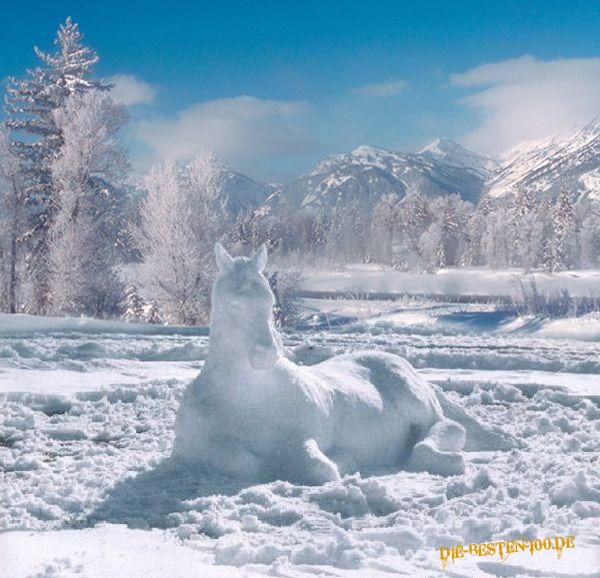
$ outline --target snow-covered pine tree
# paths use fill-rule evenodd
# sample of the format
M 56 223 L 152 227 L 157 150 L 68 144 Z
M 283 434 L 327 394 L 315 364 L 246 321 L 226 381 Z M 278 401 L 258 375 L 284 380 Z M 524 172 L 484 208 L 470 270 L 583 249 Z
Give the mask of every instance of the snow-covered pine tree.
M 142 318 L 146 323 L 153 324 L 162 324 L 163 322 L 161 317 L 159 308 L 156 300 L 151 300 L 150 303 L 145 304 L 143 308 L 143 314 Z
M 125 295 L 123 311 L 123 319 L 128 322 L 133 323 L 138 323 L 144 319 L 144 308 L 145 304 L 143 300 L 139 295 L 137 287 L 134 283 L 129 283 L 124 290 Z
M 23 217 L 23 201 L 22 196 L 23 190 L 18 159 L 14 155 L 11 149 L 7 130 L 0 125 L 0 306 L 11 313 L 17 312 L 19 307 L 19 298 L 18 291 L 22 260 L 21 255 L 21 247 L 26 229 Z
M 553 211 L 553 202 L 550 194 L 547 193 L 542 196 L 534 213 L 531 231 L 531 238 L 530 249 L 531 257 L 535 266 L 550 272 L 554 267 L 554 234 Z
M 54 214 L 48 230 L 49 298 L 51 310 L 55 313 L 83 313 L 100 316 L 117 312 L 121 297 L 121 285 L 115 267 L 116 254 L 121 215 L 120 208 L 123 202 L 123 186 L 128 165 L 124 155 L 116 141 L 116 134 L 126 121 L 127 113 L 123 106 L 115 103 L 107 92 L 95 90 L 72 93 L 62 108 L 55 111 L 55 122 L 61 133 L 62 146 L 52 165 L 53 209 Z
M 513 192 L 511 199 L 510 214 L 510 229 L 508 233 L 512 238 L 512 243 L 510 259 L 511 263 L 515 266 L 522 266 L 528 269 L 535 264 L 533 257 L 531 243 L 531 238 L 536 205 L 536 200 L 535 193 L 526 187 Z
M 83 37 L 76 23 L 69 18 L 59 28 L 55 42 L 57 48 L 54 53 L 46 53 L 35 46 L 35 51 L 42 64 L 27 71 L 27 75 L 24 79 L 9 78 L 5 101 L 6 125 L 11 135 L 11 149 L 19 160 L 22 179 L 22 197 L 29 226 L 26 237 L 28 241 L 27 264 L 35 292 L 28 307 L 37 312 L 44 312 L 47 308 L 49 268 L 47 260 L 48 248 L 48 234 L 54 203 L 53 195 L 52 166 L 62 146 L 62 134 L 56 123 L 54 112 L 63 106 L 71 94 L 92 89 L 105 90 L 111 87 L 89 78 L 99 57 L 92 49 L 83 45 Z
M 557 198 L 554 207 L 553 215 L 554 227 L 554 254 L 553 271 L 562 270 L 572 268 L 576 262 L 577 250 L 577 243 L 575 221 L 575 213 L 570 194 L 563 188 Z

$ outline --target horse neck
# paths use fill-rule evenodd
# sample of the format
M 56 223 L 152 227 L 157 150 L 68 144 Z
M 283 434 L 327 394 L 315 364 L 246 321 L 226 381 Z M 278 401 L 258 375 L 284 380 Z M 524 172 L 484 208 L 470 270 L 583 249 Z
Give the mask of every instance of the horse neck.
M 239 325 L 232 324 L 225 318 L 222 308 L 226 308 L 226 305 L 214 301 L 210 327 L 210 338 L 207 358 L 205 364 L 205 369 L 216 371 L 220 374 L 235 374 L 239 372 L 245 375 L 254 370 L 250 364 L 247 356 L 253 344 L 252 337 L 245 334 Z M 272 319 L 267 321 L 274 332 Z M 273 338 L 278 347 L 277 335 L 273 334 Z
M 232 333 L 238 333 L 239 329 L 233 332 L 230 327 L 225 328 L 219 320 L 213 320 L 210 326 L 210 336 L 208 354 L 205 365 L 211 368 L 219 368 L 219 370 L 226 370 L 229 374 L 235 367 L 249 365 L 246 356 L 245 344 L 242 335 L 232 335 Z M 240 348 L 244 348 L 243 354 L 240 354 Z

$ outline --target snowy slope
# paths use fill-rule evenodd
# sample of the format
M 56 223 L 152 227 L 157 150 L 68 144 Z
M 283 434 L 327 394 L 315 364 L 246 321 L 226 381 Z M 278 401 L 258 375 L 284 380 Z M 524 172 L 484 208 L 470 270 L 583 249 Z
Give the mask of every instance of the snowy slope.
M 283 187 L 267 200 L 266 204 L 273 212 L 290 210 L 329 209 L 338 204 L 350 205 L 354 204 L 370 210 L 383 195 L 395 193 L 400 197 L 411 191 L 417 191 L 428 196 L 436 196 L 457 193 L 465 199 L 476 202 L 483 188 L 484 183 L 495 168 L 495 163 L 490 158 L 468 150 L 458 144 L 443 138 L 418 153 L 402 153 L 369 146 L 360 146 L 352 152 L 331 156 L 318 163 L 312 171 Z
M 224 170 L 220 175 L 220 182 L 221 196 L 225 199 L 228 210 L 235 215 L 254 209 L 262 204 L 268 196 L 274 192 L 274 189 L 268 184 L 256 181 L 242 174 L 229 170 Z
M 525 143 L 508 152 L 506 160 L 501 170 L 491 177 L 486 187 L 486 193 L 495 199 L 519 189 L 527 189 L 540 193 L 550 192 L 554 197 L 563 188 L 575 195 L 577 200 L 590 199 L 600 201 L 600 119 L 596 119 L 587 125 L 574 131 L 537 142 Z
M 499 166 L 498 162 L 489 156 L 478 153 L 466 148 L 450 139 L 444 138 L 439 138 L 422 149 L 419 154 L 444 163 L 477 172 L 481 177 L 485 179 L 498 170 Z

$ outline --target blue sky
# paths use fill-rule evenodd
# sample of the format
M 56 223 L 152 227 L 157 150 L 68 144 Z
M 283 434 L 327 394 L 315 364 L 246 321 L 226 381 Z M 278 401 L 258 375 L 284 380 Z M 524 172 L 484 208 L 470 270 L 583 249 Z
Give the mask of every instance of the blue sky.
M 183 159 L 210 147 L 234 168 L 259 178 L 282 181 L 306 170 L 321 157 L 367 144 L 402 150 L 416 150 L 439 135 L 454 138 L 473 148 L 496 155 L 524 140 L 537 139 L 600 115 L 600 1 L 417 2 L 292 1 L 148 2 L 14 2 L 0 38 L 0 78 L 20 74 L 35 63 L 32 44 L 49 49 L 58 24 L 71 14 L 102 58 L 96 73 L 116 80 L 119 97 L 130 105 L 132 120 L 124 135 L 136 166 L 141 168 L 166 156 Z

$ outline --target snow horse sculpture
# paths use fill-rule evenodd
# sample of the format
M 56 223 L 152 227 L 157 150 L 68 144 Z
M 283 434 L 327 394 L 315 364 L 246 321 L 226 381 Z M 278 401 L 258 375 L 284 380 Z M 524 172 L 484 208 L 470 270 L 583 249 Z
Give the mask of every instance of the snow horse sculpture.
M 507 442 L 504 436 L 485 427 L 448 400 L 442 392 L 421 378 L 407 361 L 397 355 L 381 352 L 360 352 L 341 355 L 312 366 L 299 366 L 284 356 L 281 340 L 272 319 L 273 295 L 263 272 L 268 257 L 264 246 L 251 258 L 242 257 L 232 258 L 222 246 L 216 244 L 218 275 L 213 288 L 209 351 L 205 364 L 199 376 L 189 384 L 182 400 L 176 422 L 175 458 L 205 469 L 242 479 L 257 481 L 286 480 L 297 483 L 318 484 L 337 479 L 347 473 L 385 468 L 421 470 L 447 475 L 464 472 L 463 450 L 466 429 L 473 449 L 506 449 Z

